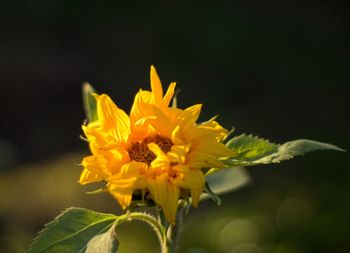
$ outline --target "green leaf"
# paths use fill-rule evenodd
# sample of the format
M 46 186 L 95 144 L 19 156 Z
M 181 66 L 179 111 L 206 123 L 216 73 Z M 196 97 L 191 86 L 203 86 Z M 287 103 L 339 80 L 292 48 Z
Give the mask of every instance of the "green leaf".
M 252 162 L 277 151 L 278 145 L 274 143 L 272 143 L 267 140 L 249 135 L 242 134 L 242 135 L 234 137 L 229 141 L 225 144 L 231 149 L 235 151 L 239 155 L 236 157 L 234 157 L 235 160 L 242 161 L 247 163 Z
M 93 94 L 95 93 L 95 91 L 92 86 L 88 83 L 84 83 L 82 92 L 83 94 L 83 102 L 86 115 L 88 122 L 92 122 L 98 120 L 97 109 L 97 102 Z
M 305 139 L 296 140 L 287 142 L 281 145 L 279 144 L 272 143 L 267 140 L 252 136 L 253 135 L 248 136 L 244 134 L 233 138 L 227 143 L 227 146 L 238 154 L 238 156 L 229 158 L 223 161 L 226 165 L 231 166 L 244 165 L 246 166 L 251 165 L 275 163 L 279 163 L 280 161 L 287 160 L 299 155 L 303 155 L 306 153 L 317 150 L 327 150 L 346 151 L 334 145 Z
M 118 251 L 119 243 L 116 237 L 115 230 L 115 225 L 113 225 L 107 232 L 97 235 L 90 240 L 87 245 L 87 247 L 84 253 L 117 253 Z
M 249 183 L 250 182 L 250 178 L 248 174 L 244 168 L 240 167 L 235 167 L 231 168 L 228 168 L 215 170 L 215 173 L 208 172 L 205 178 L 206 179 L 205 190 L 206 194 L 202 194 L 202 199 L 211 198 L 219 205 L 221 204 L 221 199 L 216 195 L 222 194 L 233 191 Z
M 82 253 L 86 251 L 90 240 L 95 237 L 95 243 L 97 239 L 95 236 L 105 233 L 114 223 L 118 217 L 114 215 L 95 212 L 87 209 L 79 208 L 68 208 L 44 228 L 34 240 L 30 246 L 29 250 L 25 253 L 59 253 L 63 252 L 76 253 Z M 104 239 L 101 236 L 100 239 Z
M 255 162 L 264 164 L 273 163 L 277 163 L 283 160 L 287 160 L 292 158 L 295 156 L 303 155 L 309 152 L 319 150 L 325 150 L 346 151 L 332 144 L 319 142 L 311 140 L 303 139 L 299 139 L 301 140 L 296 140 L 284 143 L 278 147 L 278 151 L 260 159 Z

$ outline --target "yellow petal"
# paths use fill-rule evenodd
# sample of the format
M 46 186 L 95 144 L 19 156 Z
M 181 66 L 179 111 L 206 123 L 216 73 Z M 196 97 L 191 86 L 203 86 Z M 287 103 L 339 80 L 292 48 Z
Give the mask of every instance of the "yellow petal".
M 191 169 L 185 174 L 184 179 L 184 188 L 189 188 L 191 193 L 192 201 L 192 205 L 196 207 L 197 207 L 199 202 L 200 196 L 202 194 L 204 186 L 204 180 L 205 182 L 204 176 L 201 170 L 199 169 Z
M 184 164 L 186 161 L 186 156 L 190 149 L 191 145 L 191 143 L 188 143 L 184 145 L 174 145 L 171 147 L 171 151 L 168 152 L 167 155 L 171 163 L 177 163 Z
M 166 203 L 164 208 L 163 208 L 165 216 L 168 220 L 170 223 L 175 224 L 176 219 L 176 215 L 178 206 L 178 203 L 180 192 L 179 188 L 175 186 L 168 182 L 167 181 L 166 199 Z
M 175 224 L 176 215 L 178 204 L 179 195 L 180 191 L 179 188 L 168 181 L 168 175 L 169 174 L 165 173 L 153 179 L 149 179 L 147 182 L 147 185 L 151 192 L 154 201 L 163 209 L 165 216 L 170 223 Z
M 156 134 L 160 134 L 166 136 L 170 136 L 172 129 L 173 131 L 173 126 L 167 116 L 162 109 L 154 104 L 145 102 L 140 99 L 141 95 L 136 98 L 135 99 L 133 107 L 131 111 L 130 119 L 132 132 L 133 133 L 131 137 L 134 139 L 137 139 L 134 137 L 147 137 L 147 135 Z
M 194 207 L 198 207 L 199 202 L 201 194 L 202 194 L 203 190 L 203 188 L 191 188 L 190 191 L 192 200 L 192 204 Z
M 137 115 L 137 117 L 133 117 L 132 120 L 133 124 L 132 125 L 133 133 L 136 132 L 145 132 L 145 131 L 150 134 L 149 129 L 153 129 L 159 134 L 164 136 L 168 136 L 170 137 L 172 132 L 174 128 L 174 126 L 167 115 L 164 112 L 164 111 L 154 105 L 142 103 L 141 105 L 141 109 L 148 113 L 145 113 Z
M 189 171 L 189 167 L 187 165 L 179 164 L 178 165 L 172 166 L 172 170 L 178 172 L 180 172 L 180 174 L 185 174 Z
M 102 131 L 106 132 L 113 136 L 116 140 L 123 143 L 127 142 L 130 131 L 130 123 L 128 115 L 122 110 L 118 108 L 108 95 L 104 94 L 100 96 L 96 95 L 98 116 L 100 121 Z
M 220 168 L 224 167 L 224 164 L 218 160 L 215 156 L 201 152 L 202 151 L 191 151 L 187 156 L 186 164 L 190 167 L 195 168 L 212 168 L 210 167 Z
M 84 169 L 80 176 L 79 183 L 83 185 L 94 182 L 99 182 L 103 180 L 103 178 L 102 176 L 87 169 Z
M 236 156 L 236 153 L 228 148 L 227 146 L 222 143 L 216 142 L 216 140 L 215 139 L 207 140 L 204 138 L 202 139 L 198 139 L 192 142 L 192 149 L 195 150 L 199 150 L 204 153 L 209 154 L 213 156 L 220 157 L 224 157 L 229 156 L 231 157 Z
M 102 156 L 87 156 L 86 158 L 85 156 L 82 162 L 82 167 L 83 165 L 84 169 L 89 171 L 94 174 L 99 175 L 98 179 L 101 179 L 97 181 L 101 181 L 104 177 L 105 178 L 111 175 L 110 171 L 108 171 L 107 160 Z M 89 175 L 89 178 L 93 177 L 91 176 L 93 175 Z M 95 176 L 96 178 L 98 177 L 96 176 Z
M 181 124 L 185 126 L 189 125 L 194 124 L 197 120 L 201 111 L 202 106 L 201 104 L 197 104 L 187 108 L 183 111 L 182 120 Z
M 164 107 L 168 107 L 169 104 L 173 96 L 175 91 L 176 83 L 174 82 L 170 84 L 165 95 L 164 96 L 162 106 Z
M 186 143 L 185 140 L 185 139 L 182 133 L 183 129 L 181 129 L 179 125 L 177 125 L 172 132 L 171 137 L 172 142 L 177 145 L 182 145 Z
M 214 128 L 208 127 L 201 125 L 196 125 L 192 124 L 187 126 L 186 130 L 184 134 L 187 139 L 191 141 L 195 139 L 200 138 L 200 139 L 209 137 L 213 139 L 217 142 L 226 137 L 227 133 L 227 130 L 222 128 Z M 182 133 L 183 131 L 184 127 L 182 127 Z
M 190 131 L 191 129 L 195 130 L 191 132 L 195 132 L 198 128 L 195 124 L 199 116 L 201 109 L 202 105 L 201 104 L 197 104 L 186 109 L 179 115 L 180 120 L 176 128 L 173 128 L 177 131 L 172 133 L 172 138 L 174 138 L 174 140 L 189 139 L 191 138 L 191 134 Z
M 169 165 L 169 160 L 167 156 L 156 143 L 150 143 L 146 146 L 156 155 L 156 158 L 152 161 L 150 169 L 155 170 L 160 169 L 160 171 L 162 171 L 168 169 Z
M 163 108 L 163 111 L 167 116 L 172 123 L 174 125 L 178 125 L 181 118 L 181 116 L 183 112 L 184 111 L 178 108 L 173 108 L 169 107 L 167 108 Z
M 162 86 L 158 75 L 154 66 L 152 64 L 150 74 L 151 85 L 151 89 L 153 94 L 153 101 L 156 105 L 160 106 L 162 102 L 163 94 Z
M 146 164 L 142 162 L 131 161 L 131 162 L 123 165 L 119 171 L 119 173 L 114 174 L 107 178 L 106 177 L 106 181 L 117 186 L 121 188 L 131 188 L 135 189 L 139 188 L 143 188 L 145 184 L 143 181 L 144 181 L 143 175 L 142 175 L 141 171 L 143 171 L 147 168 L 147 164 Z
M 170 181 L 174 183 L 174 185 L 175 185 L 180 187 L 184 189 L 189 189 L 191 194 L 192 200 L 192 205 L 196 207 L 198 206 L 199 200 L 204 188 L 204 184 L 205 180 L 204 175 L 201 169 L 193 168 L 189 168 L 188 166 L 184 165 L 177 165 L 171 168 L 176 171 L 177 171 L 179 176 Z
M 219 123 L 214 120 L 210 120 L 206 122 L 200 124 L 199 128 L 202 128 L 207 129 L 213 131 L 215 131 L 216 135 L 217 141 L 221 141 L 227 137 L 228 131 L 222 127 Z
M 157 132 L 161 135 L 168 137 L 170 137 L 172 132 L 174 128 L 174 125 L 170 122 L 169 118 L 165 115 L 163 111 L 158 108 L 154 106 L 153 107 L 153 114 L 156 118 L 154 120 L 150 121 L 151 124 Z
M 113 139 L 100 129 L 100 126 L 96 124 L 92 125 L 93 124 L 90 124 L 86 126 L 84 125 L 83 124 L 82 129 L 87 139 L 90 143 L 93 142 L 94 142 L 99 146 L 104 146 L 108 143 L 113 141 Z
M 111 194 L 116 198 L 123 209 L 129 206 L 131 201 L 133 190 L 138 189 L 145 188 L 146 184 L 144 179 L 142 175 L 140 175 L 140 171 L 147 165 L 143 163 L 133 161 L 127 164 L 126 164 L 121 168 L 120 172 L 109 177 L 105 180 L 108 182 L 108 188 Z
M 143 117 L 151 116 L 152 115 L 151 110 L 147 110 L 144 106 L 144 104 L 151 104 L 152 93 L 148 91 L 145 91 L 141 90 L 136 94 L 131 110 L 130 115 L 130 119 L 131 125 L 138 120 Z
M 110 193 L 115 197 L 123 209 L 127 208 L 130 204 L 132 198 L 133 188 L 121 187 L 118 186 L 113 184 L 109 184 L 108 188 Z

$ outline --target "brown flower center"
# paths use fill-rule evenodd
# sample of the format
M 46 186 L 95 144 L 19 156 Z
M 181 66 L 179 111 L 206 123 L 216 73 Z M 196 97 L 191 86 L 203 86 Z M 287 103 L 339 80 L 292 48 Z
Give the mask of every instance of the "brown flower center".
M 173 142 L 168 138 L 158 135 L 147 137 L 141 141 L 132 143 L 131 146 L 128 151 L 130 159 L 139 162 L 143 162 L 149 164 L 156 158 L 156 155 L 150 150 L 149 149 L 147 145 L 152 142 L 158 145 L 163 152 L 166 153 L 170 151 L 172 146 L 173 146 Z

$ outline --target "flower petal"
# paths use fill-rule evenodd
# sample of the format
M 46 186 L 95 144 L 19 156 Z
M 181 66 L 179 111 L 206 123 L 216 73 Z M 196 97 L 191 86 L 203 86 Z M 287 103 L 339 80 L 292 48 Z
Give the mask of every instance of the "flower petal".
M 193 168 L 209 168 L 213 167 L 218 168 L 223 168 L 224 166 L 224 164 L 217 159 L 218 158 L 210 154 L 204 153 L 200 151 L 191 151 L 187 156 L 186 164 L 190 167 Z
M 167 155 L 171 163 L 185 164 L 186 160 L 186 156 L 189 151 L 191 147 L 191 143 L 186 143 L 188 144 L 180 145 L 174 145 L 171 147 L 171 151 L 168 152 Z
M 150 116 L 152 115 L 151 110 L 147 110 L 144 106 L 144 104 L 151 104 L 152 93 L 148 91 L 146 91 L 140 90 L 136 95 L 131 109 L 130 116 L 130 121 L 132 126 L 133 124 L 133 123 L 137 121 L 141 118 L 145 117 Z
M 153 102 L 156 105 L 161 106 L 162 103 L 163 93 L 161 82 L 154 66 L 152 64 L 151 68 L 150 75 L 151 86 Z
M 187 108 L 183 111 L 182 118 L 180 125 L 182 125 L 185 129 L 186 127 L 186 126 L 195 124 L 195 123 L 197 120 L 201 111 L 202 105 L 203 104 L 197 104 Z
M 172 132 L 172 139 L 178 142 L 178 140 L 183 140 L 192 138 L 191 137 L 191 133 L 189 133 L 189 132 L 192 128 L 195 132 L 198 128 L 195 124 L 199 116 L 201 109 L 202 105 L 201 104 L 197 104 L 186 109 L 179 115 L 179 120 L 178 125 L 173 129 L 176 130 Z
M 145 185 L 143 176 L 141 172 L 145 170 L 147 166 L 148 165 L 142 162 L 131 161 L 131 162 L 123 165 L 119 171 L 119 173 L 114 174 L 107 178 L 106 179 L 107 182 L 117 185 L 118 187 L 125 188 L 131 187 L 136 189 L 137 188 L 144 188 Z
M 99 182 L 103 180 L 103 178 L 102 176 L 87 169 L 83 169 L 83 171 L 80 176 L 79 183 L 83 185 L 94 182 Z
M 169 160 L 167 156 L 156 143 L 150 143 L 146 146 L 156 155 L 156 158 L 152 161 L 150 169 L 153 171 L 157 171 L 160 173 L 168 169 L 169 167 Z
M 204 153 L 212 155 L 218 157 L 224 157 L 229 156 L 231 157 L 236 156 L 236 153 L 230 149 L 225 145 L 212 139 L 208 139 L 204 138 L 202 139 L 196 139 L 196 140 L 192 142 L 192 146 L 193 150 L 199 150 Z
M 217 138 L 216 136 L 217 141 L 221 141 L 225 139 L 227 137 L 228 131 L 221 126 L 217 121 L 213 120 L 209 120 L 209 121 L 201 123 L 199 126 L 199 128 L 203 129 L 207 129 L 213 131 L 217 134 Z
M 163 109 L 164 108 L 168 107 L 169 104 L 173 96 L 175 91 L 176 83 L 174 82 L 170 84 L 165 95 L 164 96 L 162 104 Z
M 101 130 L 108 133 L 114 137 L 118 141 L 123 143 L 127 142 L 130 131 L 130 123 L 128 115 L 122 110 L 118 108 L 108 95 L 104 94 L 100 95 L 96 95 L 98 116 L 101 126 Z
M 132 197 L 133 189 L 132 187 L 120 187 L 114 184 L 109 184 L 108 189 L 111 194 L 115 197 L 122 208 L 124 209 L 128 207 L 130 205 Z
M 152 107 L 153 111 L 153 114 L 156 118 L 154 120 L 150 121 L 150 123 L 157 132 L 161 135 L 168 137 L 170 137 L 173 130 L 174 130 L 174 126 L 169 119 L 164 113 L 163 111 L 158 108 L 154 106 Z
M 83 172 L 80 177 L 79 183 L 84 184 L 90 183 L 93 182 L 98 182 L 109 176 L 110 174 L 107 169 L 106 165 L 107 163 L 106 159 L 102 156 L 88 156 L 83 159 L 82 164 L 84 168 Z
M 204 181 L 205 181 L 203 173 L 200 169 L 195 169 L 191 168 L 185 175 L 183 181 L 183 187 L 185 188 L 189 188 L 191 193 L 192 201 L 192 205 L 196 207 L 197 207 L 199 202 L 200 196 L 202 194 L 204 186 Z
M 148 166 L 144 163 L 134 161 L 124 165 L 121 169 L 120 173 L 113 175 L 105 180 L 108 182 L 108 188 L 111 194 L 117 199 L 119 203 L 122 207 L 124 209 L 130 205 L 131 200 L 133 191 L 136 189 L 145 188 L 145 183 L 144 179 L 142 175 L 140 175 L 140 170 L 144 169 L 145 166 Z
M 168 173 L 165 173 L 153 179 L 147 179 L 147 185 L 152 195 L 154 201 L 163 209 L 165 216 L 170 223 L 175 224 L 176 214 L 178 205 L 178 201 L 180 192 L 179 188 L 168 181 Z

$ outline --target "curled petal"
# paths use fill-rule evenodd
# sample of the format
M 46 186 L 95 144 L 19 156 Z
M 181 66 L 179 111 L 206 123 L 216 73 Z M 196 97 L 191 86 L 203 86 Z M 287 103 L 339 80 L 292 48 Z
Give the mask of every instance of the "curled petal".
M 132 194 L 135 189 L 140 189 L 145 187 L 145 183 L 144 178 L 140 175 L 140 171 L 145 168 L 146 164 L 139 162 L 133 162 L 123 165 L 119 173 L 111 176 L 106 179 L 108 183 L 108 188 L 110 192 L 118 201 L 122 207 L 124 209 L 130 205 L 131 197 L 132 199 Z
M 98 182 L 103 180 L 103 176 L 102 176 L 99 174 L 93 172 L 87 169 L 83 169 L 83 171 L 80 176 L 79 183 L 83 185 L 94 182 Z
M 106 177 L 110 175 L 111 173 L 108 171 L 107 166 L 108 161 L 106 160 L 104 156 L 98 156 L 94 155 L 96 156 L 89 156 L 84 158 L 82 162 L 82 164 L 84 167 L 84 168 L 89 170 L 94 173 L 99 174 L 104 177 Z
M 167 155 L 171 163 L 176 163 L 176 164 L 180 163 L 181 164 L 185 164 L 186 160 L 186 156 L 190 149 L 191 145 L 191 143 L 186 143 L 188 144 L 180 145 L 174 145 L 171 147 L 171 151 L 168 152 Z
M 150 169 L 153 170 L 159 171 L 160 173 L 163 171 L 168 169 L 169 167 L 169 160 L 167 156 L 160 148 L 157 144 L 153 143 L 149 143 L 148 146 L 148 147 L 156 156 L 156 158 L 152 161 Z

